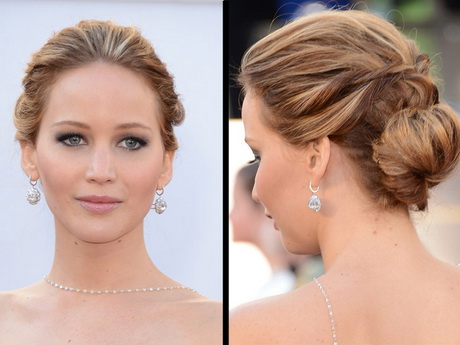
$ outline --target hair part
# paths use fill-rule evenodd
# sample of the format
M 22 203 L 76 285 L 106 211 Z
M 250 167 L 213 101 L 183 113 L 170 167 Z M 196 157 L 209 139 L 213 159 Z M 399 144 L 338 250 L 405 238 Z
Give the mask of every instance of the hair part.
M 17 100 L 14 113 L 14 123 L 17 129 L 15 139 L 35 145 L 42 117 L 45 110 L 50 90 L 59 75 L 64 71 L 81 67 L 96 62 L 102 62 L 123 67 L 142 76 L 155 94 L 160 106 L 161 114 L 160 125 L 165 151 L 174 151 L 179 147 L 172 127 L 182 123 L 184 118 L 184 109 L 174 88 L 173 76 L 167 71 L 166 66 L 158 57 L 149 41 L 144 38 L 136 28 L 119 26 L 110 21 L 85 20 L 72 27 L 66 28 L 51 37 L 48 41 L 38 52 L 34 53 L 26 69 L 26 73 L 22 82 L 24 90 Z
M 458 120 L 454 111 L 448 106 L 439 102 L 438 90 L 433 79 L 429 74 L 430 62 L 427 54 L 420 54 L 414 42 L 404 37 L 394 26 L 383 19 L 363 11 L 327 11 L 298 19 L 262 39 L 250 48 L 243 57 L 239 81 L 244 90 L 250 90 L 262 99 L 270 111 L 263 120 L 266 125 L 290 144 L 301 148 L 314 140 L 326 136 L 341 147 L 355 168 L 357 179 L 367 193 L 383 208 L 404 207 L 416 210 L 424 210 L 427 206 L 429 189 L 446 179 L 458 162 L 460 149 Z

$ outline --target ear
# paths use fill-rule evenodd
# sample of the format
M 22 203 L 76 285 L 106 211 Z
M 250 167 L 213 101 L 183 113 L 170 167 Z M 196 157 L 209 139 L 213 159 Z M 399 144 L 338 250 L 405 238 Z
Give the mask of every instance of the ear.
M 311 182 L 314 187 L 318 186 L 325 173 L 327 166 L 329 162 L 331 151 L 331 144 L 329 138 L 326 136 L 318 139 L 311 142 L 307 150 L 307 168 L 309 176 Z
M 37 159 L 36 150 L 35 146 L 31 143 L 24 141 L 20 141 L 21 151 L 21 165 L 23 170 L 27 176 L 33 180 L 38 180 L 40 176 L 37 165 Z
M 172 178 L 173 174 L 173 162 L 175 154 L 175 151 L 165 151 L 163 159 L 163 166 L 158 183 L 157 188 L 157 189 L 161 189 L 169 183 Z

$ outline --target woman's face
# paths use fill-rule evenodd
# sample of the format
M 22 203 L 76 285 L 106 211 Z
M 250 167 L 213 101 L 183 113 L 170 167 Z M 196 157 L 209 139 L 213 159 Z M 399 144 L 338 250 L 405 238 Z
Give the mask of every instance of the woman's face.
M 308 201 L 311 195 L 309 188 L 309 178 L 306 167 L 308 163 L 305 154 L 305 150 L 295 148 L 283 141 L 281 137 L 267 128 L 262 121 L 264 114 L 269 111 L 265 106 L 260 98 L 249 91 L 243 101 L 242 114 L 245 130 L 245 139 L 257 158 L 260 158 L 260 163 L 256 177 L 253 192 L 253 198 L 263 204 L 267 216 L 273 218 L 276 227 L 281 233 L 285 247 L 288 251 L 298 254 L 311 254 L 319 251 L 315 229 L 317 225 L 316 214 L 308 208 Z
M 171 178 L 173 153 L 164 151 L 159 122 L 161 115 L 155 93 L 140 76 L 125 68 L 104 63 L 95 63 L 62 73 L 51 88 L 35 145 L 22 144 L 23 154 L 23 169 L 33 180 L 40 178 L 47 202 L 54 215 L 57 230 L 65 230 L 80 240 L 96 243 L 110 242 L 135 229 L 142 229 L 144 216 L 149 212 L 156 190 L 169 182 Z

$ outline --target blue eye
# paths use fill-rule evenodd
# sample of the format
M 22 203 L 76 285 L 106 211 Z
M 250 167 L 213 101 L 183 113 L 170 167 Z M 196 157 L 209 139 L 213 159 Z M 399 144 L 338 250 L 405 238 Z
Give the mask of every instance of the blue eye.
M 139 138 L 133 137 L 127 137 L 120 142 L 120 146 L 125 149 L 130 150 L 138 150 L 147 145 L 147 142 L 144 140 Z
M 76 147 L 81 145 L 85 142 L 81 135 L 74 133 L 66 133 L 64 134 L 58 135 L 56 139 L 63 144 L 70 147 Z

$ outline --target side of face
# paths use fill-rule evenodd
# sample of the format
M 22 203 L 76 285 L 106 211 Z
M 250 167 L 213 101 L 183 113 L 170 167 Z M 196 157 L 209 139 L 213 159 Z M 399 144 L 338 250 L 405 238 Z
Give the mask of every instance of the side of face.
M 318 215 L 308 208 L 308 201 L 311 195 L 309 188 L 310 179 L 317 183 L 318 175 L 311 169 L 316 152 L 312 145 L 304 149 L 295 148 L 284 141 L 280 136 L 269 129 L 263 122 L 264 113 L 268 111 L 261 99 L 255 94 L 248 92 L 244 100 L 242 110 L 246 141 L 256 157 L 260 157 L 260 165 L 256 176 L 253 194 L 253 198 L 263 204 L 266 214 L 274 220 L 275 226 L 281 233 L 284 245 L 288 251 L 298 254 L 313 254 L 319 251 L 317 236 Z
M 173 152 L 165 152 L 160 129 L 160 112 L 155 93 L 139 75 L 122 67 L 98 62 L 75 69 L 63 72 L 51 88 L 35 145 L 22 143 L 22 167 L 26 174 L 34 180 L 40 179 L 47 202 L 54 215 L 57 229 L 64 230 L 81 240 L 98 243 L 109 242 L 135 229 L 142 227 L 144 217 L 148 213 L 154 197 L 155 190 L 165 187 L 172 177 Z M 113 201 L 115 206 L 112 211 L 92 204 L 100 199 Z

